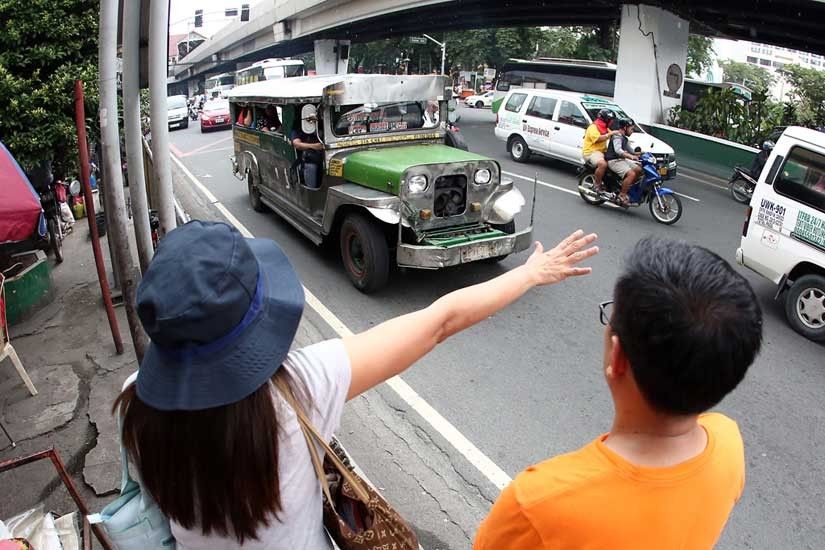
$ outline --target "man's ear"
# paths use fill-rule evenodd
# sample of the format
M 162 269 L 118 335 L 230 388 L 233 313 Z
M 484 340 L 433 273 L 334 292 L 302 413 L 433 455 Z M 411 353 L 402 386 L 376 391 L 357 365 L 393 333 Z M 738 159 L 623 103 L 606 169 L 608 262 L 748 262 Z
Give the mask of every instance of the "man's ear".
M 610 357 L 611 375 L 615 378 L 621 377 L 625 375 L 629 368 L 629 364 L 621 343 L 617 335 L 613 334 L 611 337 L 611 350 Z

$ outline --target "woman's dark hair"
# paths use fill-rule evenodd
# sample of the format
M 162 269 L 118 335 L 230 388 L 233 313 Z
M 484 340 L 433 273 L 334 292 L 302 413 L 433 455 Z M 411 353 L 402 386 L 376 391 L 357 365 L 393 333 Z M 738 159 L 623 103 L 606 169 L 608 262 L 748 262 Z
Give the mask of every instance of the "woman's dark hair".
M 610 324 L 619 338 L 640 391 L 651 406 L 664 413 L 682 415 L 702 413 L 712 407 L 737 386 L 760 350 L 762 338 L 762 313 L 757 299 L 749 283 L 722 258 L 706 249 L 686 243 L 647 237 L 636 244 L 614 289 L 614 309 Z
M 245 540 L 256 539 L 257 529 L 268 526 L 281 510 L 280 489 L 278 474 L 278 417 L 271 384 L 267 383 L 242 400 L 228 405 L 195 411 L 162 411 L 144 404 L 137 395 L 134 383 L 125 389 L 115 401 L 113 412 L 122 411 L 123 444 L 138 470 L 143 484 L 166 516 L 187 529 L 199 528 L 206 536 L 214 532 L 221 536 L 234 537 L 241 545 Z M 274 376 L 283 378 L 293 388 L 299 402 L 306 402 L 305 392 L 291 381 L 282 367 Z

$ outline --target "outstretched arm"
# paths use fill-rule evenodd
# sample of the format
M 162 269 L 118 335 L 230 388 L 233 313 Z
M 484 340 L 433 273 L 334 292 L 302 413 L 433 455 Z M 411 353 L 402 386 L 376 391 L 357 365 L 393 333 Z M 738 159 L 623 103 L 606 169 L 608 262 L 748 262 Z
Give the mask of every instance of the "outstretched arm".
M 592 268 L 576 266 L 582 261 L 596 254 L 598 247 L 589 247 L 597 238 L 595 234 L 585 235 L 580 229 L 547 252 L 537 241 L 535 250 L 524 264 L 489 281 L 451 292 L 424 309 L 394 318 L 364 332 L 343 339 L 351 362 L 352 376 L 348 400 L 402 372 L 434 348 L 438 343 L 492 315 L 515 301 L 533 287 L 557 283 L 569 277 L 589 274 Z

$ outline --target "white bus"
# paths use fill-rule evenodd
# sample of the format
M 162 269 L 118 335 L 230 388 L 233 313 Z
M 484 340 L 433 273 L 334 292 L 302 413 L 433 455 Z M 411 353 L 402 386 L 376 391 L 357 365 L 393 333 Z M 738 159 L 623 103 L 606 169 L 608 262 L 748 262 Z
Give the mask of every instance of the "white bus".
M 235 86 L 235 75 L 232 73 L 224 73 L 207 78 L 205 84 L 205 92 L 207 96 L 212 98 L 221 97 L 225 97 L 227 93 Z
M 239 70 L 235 74 L 235 81 L 237 85 L 241 85 L 266 80 L 294 77 L 305 76 L 306 72 L 303 61 L 299 59 L 281 59 L 268 59 L 257 62 L 249 67 Z

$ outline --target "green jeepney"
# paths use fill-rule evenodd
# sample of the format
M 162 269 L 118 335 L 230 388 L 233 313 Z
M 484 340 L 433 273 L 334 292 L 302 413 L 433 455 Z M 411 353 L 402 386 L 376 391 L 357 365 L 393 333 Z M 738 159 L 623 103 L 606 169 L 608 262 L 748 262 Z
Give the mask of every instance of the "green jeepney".
M 447 120 L 453 114 L 448 103 L 450 92 L 445 77 L 346 74 L 271 80 L 235 87 L 229 94 L 233 122 L 234 155 L 231 159 L 235 176 L 247 184 L 250 202 L 254 210 L 272 209 L 316 244 L 337 240 L 346 270 L 355 287 L 367 293 L 386 285 L 392 261 L 402 267 L 434 269 L 482 260 L 495 261 L 531 246 L 532 225 L 516 233 L 514 219 L 526 202 L 510 180 L 503 180 L 497 161 L 457 148 Z M 321 143 L 317 151 L 295 151 L 294 140 Z

